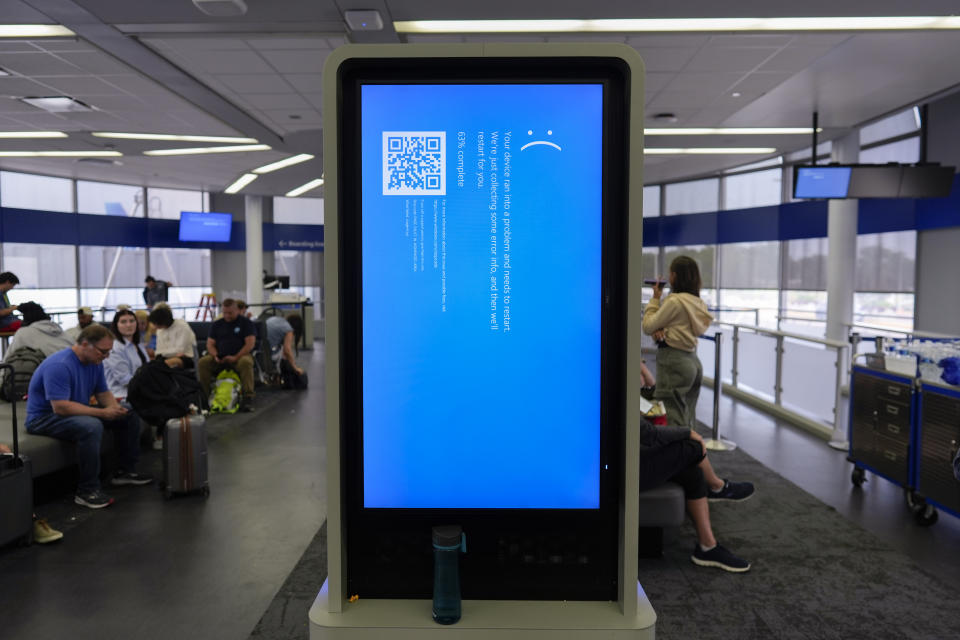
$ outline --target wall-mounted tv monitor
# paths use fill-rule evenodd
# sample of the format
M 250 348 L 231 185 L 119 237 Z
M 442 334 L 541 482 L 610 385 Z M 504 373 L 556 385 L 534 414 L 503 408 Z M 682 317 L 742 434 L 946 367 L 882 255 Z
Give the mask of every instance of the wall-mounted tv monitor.
M 903 170 L 901 166 L 895 165 L 881 166 L 854 166 L 850 168 L 851 172 L 849 186 L 847 193 L 847 198 L 895 198 L 900 196 L 900 183 Z
M 794 197 L 800 199 L 825 198 L 847 198 L 851 175 L 851 166 L 824 167 L 796 167 L 795 171 L 794 192 Z
M 179 240 L 186 242 L 229 242 L 231 238 L 231 230 L 233 219 L 231 213 L 206 213 L 182 211 L 180 217 Z
M 955 175 L 955 167 L 949 166 L 909 166 L 903 168 L 903 173 L 900 185 L 899 197 L 950 197 Z

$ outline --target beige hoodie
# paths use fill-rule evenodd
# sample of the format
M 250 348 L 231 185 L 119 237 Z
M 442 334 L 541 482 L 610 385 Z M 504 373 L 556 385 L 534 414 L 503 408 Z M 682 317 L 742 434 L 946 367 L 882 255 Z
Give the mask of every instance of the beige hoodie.
M 660 329 L 664 329 L 666 342 L 668 346 L 690 352 L 696 351 L 698 337 L 708 329 L 713 319 L 702 299 L 689 293 L 671 293 L 661 304 L 660 300 L 653 298 L 648 304 L 643 316 L 642 327 L 644 333 L 651 334 Z

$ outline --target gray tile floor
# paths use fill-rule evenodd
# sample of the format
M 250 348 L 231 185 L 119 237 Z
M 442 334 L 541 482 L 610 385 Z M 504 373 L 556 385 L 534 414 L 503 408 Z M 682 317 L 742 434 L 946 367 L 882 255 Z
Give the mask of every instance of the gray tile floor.
M 117 490 L 118 504 L 99 512 L 78 511 L 65 499 L 42 508 L 67 535 L 56 545 L 0 550 L 0 636 L 6 640 L 53 638 L 148 640 L 178 638 L 232 639 L 248 637 L 321 525 L 325 510 L 325 457 L 323 417 L 323 347 L 319 342 L 315 350 L 300 353 L 310 372 L 311 388 L 307 393 L 286 393 L 281 399 L 249 416 L 234 415 L 228 422 L 210 422 L 218 437 L 210 442 L 211 499 L 185 498 L 165 503 L 154 488 Z M 861 491 L 850 485 L 850 464 L 822 441 L 784 425 L 749 407 L 721 398 L 721 432 L 755 458 L 914 559 L 924 569 L 960 588 L 960 520 L 944 514 L 933 528 L 917 527 L 903 503 L 902 493 L 885 480 L 872 477 Z M 700 419 L 710 419 L 712 392 L 704 389 L 699 410 Z M 721 469 L 723 453 L 714 454 Z

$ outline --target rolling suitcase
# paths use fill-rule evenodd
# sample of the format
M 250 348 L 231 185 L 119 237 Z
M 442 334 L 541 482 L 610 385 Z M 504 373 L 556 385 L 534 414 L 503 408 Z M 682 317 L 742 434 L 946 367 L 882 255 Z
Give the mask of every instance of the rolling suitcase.
M 167 420 L 163 444 L 164 477 L 160 487 L 168 499 L 177 494 L 184 494 L 198 492 L 209 497 L 207 454 L 207 442 L 204 416 L 199 414 L 193 415 L 189 414 L 181 418 Z
M 18 541 L 25 545 L 32 543 L 33 527 L 33 495 L 31 463 L 27 457 L 19 455 L 19 446 L 17 428 L 16 401 L 11 403 L 13 431 L 13 454 L 0 454 L 0 545 L 4 545 L 12 541 Z M 4 382 L 12 387 L 14 375 L 13 366 L 6 364 L 0 364 L 0 368 L 9 370 Z

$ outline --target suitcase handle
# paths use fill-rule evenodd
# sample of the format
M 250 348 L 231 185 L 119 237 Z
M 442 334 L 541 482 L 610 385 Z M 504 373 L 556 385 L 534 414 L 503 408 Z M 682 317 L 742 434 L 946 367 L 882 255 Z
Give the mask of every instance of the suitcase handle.
M 3 383 L 5 385 L 9 384 L 10 388 L 11 407 L 12 417 L 13 445 L 14 460 L 19 460 L 19 447 L 17 425 L 17 413 L 16 411 L 17 399 L 14 394 L 14 379 L 15 369 L 11 364 L 0 363 L 0 370 L 8 370 L 8 375 L 5 376 Z

